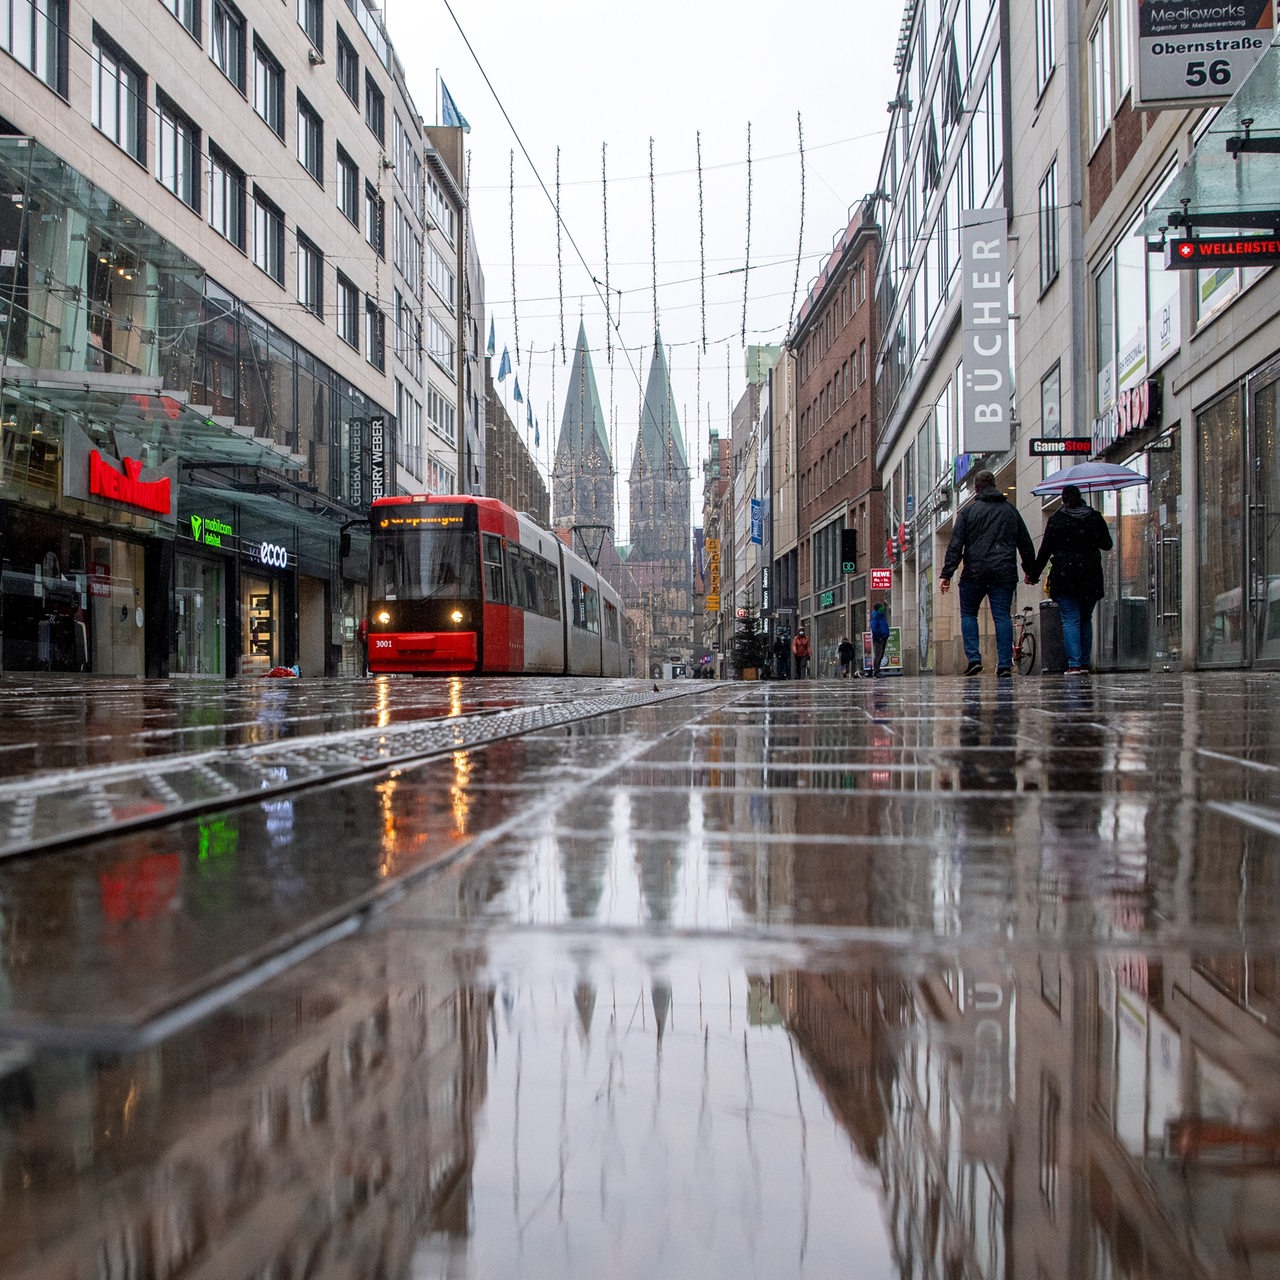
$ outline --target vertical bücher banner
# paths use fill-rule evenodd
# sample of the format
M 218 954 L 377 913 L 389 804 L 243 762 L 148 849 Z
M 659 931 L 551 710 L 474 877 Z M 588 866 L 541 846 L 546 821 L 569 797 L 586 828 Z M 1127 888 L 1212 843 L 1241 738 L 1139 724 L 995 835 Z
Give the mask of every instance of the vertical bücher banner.
M 970 453 L 1004 452 L 1011 445 L 1011 374 L 1009 336 L 1007 210 L 1000 208 L 961 209 L 960 229 L 961 297 L 964 381 L 962 396 L 962 451 Z

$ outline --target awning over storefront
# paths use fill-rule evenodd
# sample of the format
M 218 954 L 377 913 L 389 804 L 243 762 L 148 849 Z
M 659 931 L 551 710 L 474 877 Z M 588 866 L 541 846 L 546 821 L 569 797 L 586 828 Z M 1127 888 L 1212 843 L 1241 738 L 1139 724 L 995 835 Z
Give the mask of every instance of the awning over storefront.
M 69 413 L 92 433 L 93 426 L 124 430 L 144 444 L 156 447 L 162 457 L 178 456 L 184 462 L 212 465 L 258 466 L 284 470 L 300 470 L 306 462 L 306 456 L 288 451 L 269 438 L 255 436 L 253 429 L 189 404 L 189 393 L 163 388 L 157 380 L 74 371 L 32 370 L 10 365 L 0 370 L 0 404 L 7 412 L 11 406 L 23 406 L 35 413 L 57 418 Z
M 1280 233 L 1280 46 L 1271 46 L 1234 96 L 1222 109 L 1198 143 L 1190 159 L 1137 231 L 1150 241 L 1169 236 L 1178 237 L 1197 229 L 1242 230 L 1268 229 Z

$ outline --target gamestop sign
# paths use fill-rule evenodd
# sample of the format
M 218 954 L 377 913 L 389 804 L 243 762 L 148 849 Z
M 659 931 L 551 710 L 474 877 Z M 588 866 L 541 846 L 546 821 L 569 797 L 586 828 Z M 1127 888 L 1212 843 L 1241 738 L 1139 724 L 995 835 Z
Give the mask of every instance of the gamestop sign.
M 1194 105 L 1230 99 L 1270 45 L 1274 31 L 1273 0 L 1131 0 L 1135 16 L 1134 29 L 1138 32 L 1135 106 L 1142 108 L 1161 108 L 1179 104 Z

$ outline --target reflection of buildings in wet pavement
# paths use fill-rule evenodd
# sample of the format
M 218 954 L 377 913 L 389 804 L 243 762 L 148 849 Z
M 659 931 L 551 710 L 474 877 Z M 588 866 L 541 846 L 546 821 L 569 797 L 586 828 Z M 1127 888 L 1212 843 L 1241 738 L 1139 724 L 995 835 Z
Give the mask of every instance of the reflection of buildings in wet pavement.
M 486 1094 L 488 995 L 464 985 L 448 952 L 388 938 L 382 946 L 316 961 L 154 1050 L 70 1058 L 43 1054 L 4 1079 L 0 1180 L 6 1189 L 0 1220 L 0 1270 L 14 1280 L 54 1275 L 173 1276 L 203 1267 L 218 1275 L 404 1275 L 417 1240 L 429 1231 L 465 1231 L 468 1176 L 474 1153 L 473 1119 Z

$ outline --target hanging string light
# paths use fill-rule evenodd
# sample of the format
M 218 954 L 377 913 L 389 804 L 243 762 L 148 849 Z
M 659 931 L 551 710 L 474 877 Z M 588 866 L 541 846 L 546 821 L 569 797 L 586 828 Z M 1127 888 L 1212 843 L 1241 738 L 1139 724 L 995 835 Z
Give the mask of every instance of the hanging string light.
M 654 141 L 651 135 L 649 142 L 649 183 L 651 226 L 651 261 L 653 326 L 656 335 L 659 323 L 657 295 L 656 256 L 656 210 L 654 152 Z
M 751 236 L 752 192 L 751 129 L 751 122 L 747 123 L 747 153 L 746 162 L 747 184 L 746 217 L 746 248 L 743 272 L 743 307 L 741 333 L 741 339 L 744 347 L 746 343 L 746 334 Z
M 519 336 L 516 281 L 516 259 L 514 221 L 514 149 L 509 154 L 509 219 L 511 262 L 511 291 L 516 364 L 519 365 L 521 361 L 521 353 Z
M 563 273 L 562 256 L 562 235 L 560 161 L 561 148 L 557 145 L 556 156 L 556 245 L 558 289 L 559 323 L 561 358 L 565 359 L 564 314 Z
M 607 143 L 602 143 L 601 154 L 602 205 L 603 225 L 603 239 L 605 282 L 606 320 L 606 341 L 607 357 L 611 370 L 613 361 L 612 333 L 613 323 L 611 304 L 608 221 L 607 174 Z
M 803 248 L 805 216 L 806 177 L 803 130 L 801 114 L 797 111 L 797 121 L 800 173 L 800 205 L 799 232 L 792 300 L 790 311 L 790 328 L 794 326 Z
M 697 171 L 699 215 L 700 293 L 701 319 L 701 348 L 704 353 L 707 348 L 706 321 L 706 274 L 705 251 L 705 218 L 700 130 L 696 135 Z

